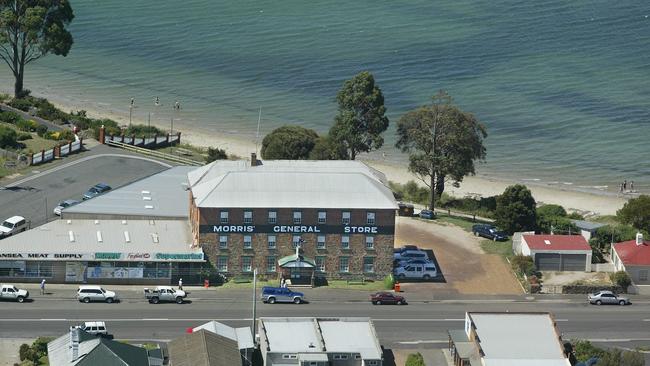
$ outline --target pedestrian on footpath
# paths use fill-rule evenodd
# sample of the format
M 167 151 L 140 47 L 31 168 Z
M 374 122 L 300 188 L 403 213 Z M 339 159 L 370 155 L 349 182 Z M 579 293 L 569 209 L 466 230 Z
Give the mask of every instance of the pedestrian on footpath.
M 183 283 L 182 278 L 180 278 L 178 284 L 178 286 L 179 290 L 183 290 L 183 286 L 182 288 Z
M 45 286 L 46 280 L 44 279 L 43 278 L 40 284 L 40 287 L 41 295 L 44 295 L 45 293 Z

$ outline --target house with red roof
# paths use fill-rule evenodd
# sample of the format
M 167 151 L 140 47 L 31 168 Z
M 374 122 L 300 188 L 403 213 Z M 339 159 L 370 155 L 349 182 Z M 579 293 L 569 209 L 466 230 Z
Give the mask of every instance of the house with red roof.
M 612 260 L 617 271 L 624 271 L 628 273 L 635 286 L 650 286 L 649 274 L 650 270 L 650 241 L 644 240 L 643 235 L 638 233 L 635 240 L 616 243 L 612 245 Z
M 520 253 L 532 257 L 538 271 L 578 271 L 591 272 L 592 249 L 583 236 L 579 235 L 545 235 L 523 234 L 521 240 Z

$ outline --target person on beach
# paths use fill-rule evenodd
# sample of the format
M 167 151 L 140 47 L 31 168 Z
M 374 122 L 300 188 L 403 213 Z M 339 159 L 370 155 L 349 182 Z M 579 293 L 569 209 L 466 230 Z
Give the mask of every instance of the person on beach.
M 629 187 L 631 192 L 634 192 L 634 182 L 632 181 L 630 181 Z
M 627 180 L 624 180 L 623 183 L 623 190 L 624 192 L 627 188 Z
M 46 280 L 44 279 L 43 278 L 40 284 L 40 287 L 41 295 L 44 295 L 45 293 L 45 286 Z
M 179 278 L 178 284 L 178 288 L 179 290 L 183 290 L 183 283 L 182 278 Z
M 624 186 L 622 182 L 619 187 L 620 194 L 621 192 L 622 194 L 624 190 Z

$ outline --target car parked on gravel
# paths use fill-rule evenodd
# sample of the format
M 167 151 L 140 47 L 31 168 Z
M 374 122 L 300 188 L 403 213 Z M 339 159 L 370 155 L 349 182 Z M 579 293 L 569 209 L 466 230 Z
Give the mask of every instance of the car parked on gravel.
M 588 295 L 588 300 L 590 304 L 602 305 L 605 304 L 622 305 L 626 305 L 630 304 L 629 298 L 625 297 L 619 296 L 611 291 L 600 291 L 595 293 Z
M 150 303 L 157 304 L 160 302 L 175 302 L 179 304 L 182 304 L 187 295 L 185 291 L 175 289 L 170 286 L 157 286 L 155 289 L 144 288 L 144 293 L 145 297 Z
M 94 285 L 85 285 L 79 287 L 77 294 L 77 299 L 82 302 L 87 303 L 100 301 L 101 302 L 112 303 L 118 299 L 116 292 L 106 290 L 100 286 Z
M 273 304 L 277 302 L 293 303 L 298 304 L 302 303 L 305 297 L 303 293 L 299 292 L 295 292 L 285 287 L 274 287 L 266 286 L 262 288 L 261 300 L 266 303 Z
M 19 289 L 13 285 L 7 284 L 2 284 L 1 286 L 0 299 L 3 300 L 16 301 L 20 303 L 25 302 L 23 301 L 29 297 L 29 292 L 23 289 Z
M 420 210 L 419 216 L 420 218 L 432 220 L 435 218 L 435 213 L 431 210 L 422 210 L 421 212 Z
M 424 260 L 428 259 L 428 255 L 425 251 L 417 249 L 407 249 L 397 253 L 394 253 L 394 259 L 397 260 L 410 260 L 419 259 Z
M 394 294 L 390 292 L 378 292 L 370 295 L 370 300 L 372 304 L 377 305 L 390 304 L 403 305 L 407 305 L 406 299 L 402 296 Z
M 504 241 L 508 239 L 508 235 L 503 232 L 498 230 L 495 226 L 487 224 L 477 224 L 472 226 L 472 233 L 476 236 L 480 236 L 495 241 Z
M 438 273 L 436 267 L 434 263 L 418 264 L 410 264 L 410 263 L 404 266 L 396 268 L 394 272 L 395 277 L 399 279 L 421 279 L 428 280 L 437 277 Z
M 61 216 L 62 212 L 65 208 L 73 206 L 81 202 L 71 199 L 60 202 L 53 210 L 53 213 L 58 216 Z

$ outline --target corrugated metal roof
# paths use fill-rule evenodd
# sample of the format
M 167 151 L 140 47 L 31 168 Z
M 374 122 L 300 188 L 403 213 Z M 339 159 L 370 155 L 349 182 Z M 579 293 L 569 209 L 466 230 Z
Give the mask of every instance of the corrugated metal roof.
M 239 349 L 254 348 L 254 344 L 250 328 L 246 327 L 234 328 L 219 322 L 211 321 L 192 329 L 194 332 L 203 329 L 227 338 L 237 342 Z
M 188 201 L 188 192 L 182 183 L 188 184 L 188 173 L 192 172 L 197 167 L 185 166 L 177 166 L 112 191 L 63 210 L 63 217 L 70 215 L 77 217 L 81 214 L 96 215 L 101 215 L 159 217 L 174 217 L 181 218 L 188 217 L 189 210 Z
M 364 360 L 378 360 L 382 358 L 382 351 L 375 334 L 374 327 L 369 319 L 363 320 L 340 320 L 319 320 L 319 322 L 325 345 L 330 352 L 334 351 L 344 353 L 359 353 Z
M 522 235 L 523 240 L 529 248 L 538 251 L 580 251 L 591 252 L 591 248 L 584 237 L 580 235 Z

